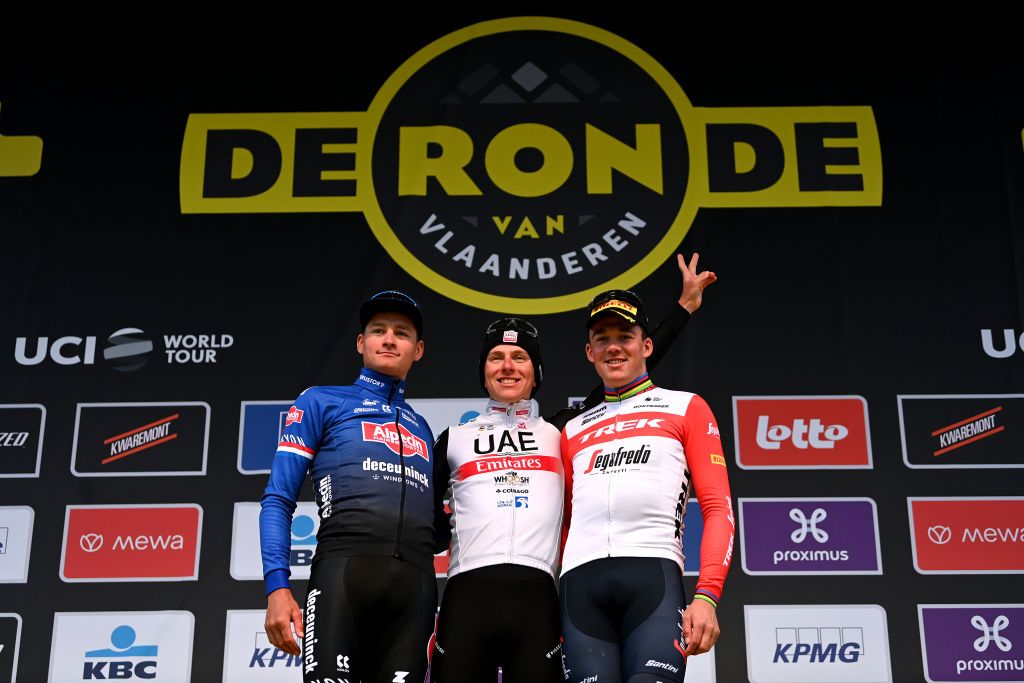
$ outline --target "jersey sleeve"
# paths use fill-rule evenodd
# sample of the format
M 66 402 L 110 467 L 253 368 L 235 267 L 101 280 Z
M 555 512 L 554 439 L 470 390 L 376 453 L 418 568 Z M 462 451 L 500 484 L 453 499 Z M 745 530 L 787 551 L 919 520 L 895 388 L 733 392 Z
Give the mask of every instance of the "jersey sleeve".
M 323 423 L 322 408 L 313 391 L 307 390 L 300 395 L 288 412 L 282 434 L 272 463 L 270 477 L 261 500 L 260 525 L 261 554 L 267 595 L 280 588 L 289 588 L 291 536 L 291 523 L 302 484 L 320 444 Z
M 658 365 L 690 318 L 690 313 L 676 302 L 674 302 L 664 318 L 650 334 L 653 345 L 652 355 L 647 358 L 646 365 L 649 371 Z
M 684 423 L 683 444 L 687 464 L 703 517 L 704 529 L 701 541 L 701 566 L 694 596 L 701 596 L 716 605 L 720 600 L 725 580 L 732 558 L 735 524 L 728 478 L 717 422 L 709 406 L 700 396 L 694 395 L 687 409 Z
M 440 435 L 433 447 L 434 517 L 434 554 L 442 552 L 448 548 L 451 540 L 450 511 L 446 509 L 444 501 L 448 498 L 450 476 L 451 472 L 447 454 L 449 434 L 449 430 L 445 429 Z

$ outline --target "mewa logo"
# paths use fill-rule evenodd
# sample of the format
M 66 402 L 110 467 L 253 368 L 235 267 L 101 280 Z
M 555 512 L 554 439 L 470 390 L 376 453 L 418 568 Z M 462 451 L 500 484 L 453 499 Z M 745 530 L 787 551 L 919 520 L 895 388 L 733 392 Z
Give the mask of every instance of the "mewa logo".
M 178 505 L 157 505 L 67 506 L 60 574 L 62 579 L 69 582 L 110 581 L 176 581 L 197 579 L 202 515 L 202 509 L 199 505 L 182 504 Z
M 685 236 L 700 207 L 878 206 L 882 195 L 881 151 L 871 107 L 695 108 L 671 73 L 635 44 L 598 27 L 557 18 L 519 17 L 482 22 L 442 37 L 414 54 L 387 79 L 366 111 L 282 114 L 192 114 L 187 122 L 180 165 L 180 198 L 182 213 L 361 212 L 388 253 L 410 274 L 451 299 L 488 310 L 550 314 L 583 306 L 598 290 L 632 286 L 660 266 Z
M 1024 573 L 1024 498 L 1019 497 L 907 498 L 915 568 L 921 574 L 990 573 Z

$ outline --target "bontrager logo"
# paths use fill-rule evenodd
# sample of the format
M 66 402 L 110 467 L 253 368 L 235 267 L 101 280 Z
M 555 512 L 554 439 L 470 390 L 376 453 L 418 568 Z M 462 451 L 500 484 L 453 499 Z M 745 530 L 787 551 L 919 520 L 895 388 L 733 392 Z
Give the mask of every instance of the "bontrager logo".
M 882 161 L 874 117 L 870 107 L 695 108 L 673 76 L 639 47 L 597 26 L 548 17 L 517 17 L 483 22 L 442 36 L 413 55 L 386 80 L 366 111 L 282 114 L 191 114 L 186 127 L 181 154 L 180 201 L 183 213 L 362 212 L 378 240 L 410 274 L 440 293 L 472 306 L 505 312 L 550 313 L 580 308 L 600 290 L 630 286 L 652 273 L 684 237 L 701 207 L 770 206 L 876 206 L 881 204 Z M 754 167 L 737 158 L 737 147 L 753 153 Z M 820 154 L 838 145 L 850 154 Z

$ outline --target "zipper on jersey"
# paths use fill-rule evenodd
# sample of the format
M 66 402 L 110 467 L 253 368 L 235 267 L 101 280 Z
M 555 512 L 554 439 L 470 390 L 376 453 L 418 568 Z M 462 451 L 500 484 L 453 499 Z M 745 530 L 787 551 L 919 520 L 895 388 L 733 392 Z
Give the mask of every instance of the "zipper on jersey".
M 400 506 L 395 538 L 393 557 L 402 560 L 401 545 L 400 547 L 401 536 L 404 520 L 404 507 L 406 495 L 406 491 L 404 453 L 404 442 L 401 437 L 401 433 L 399 421 L 400 415 L 399 407 L 391 402 L 399 382 L 399 380 L 393 380 L 392 384 L 388 397 L 388 406 L 395 411 L 395 427 L 399 442 L 399 448 L 398 457 L 401 468 L 401 474 L 399 484 L 401 488 L 400 495 Z
M 511 523 L 510 527 L 508 555 L 510 562 L 514 556 L 516 509 L 515 505 L 516 495 L 513 491 L 512 495 L 513 501 L 511 512 Z M 513 423 L 516 403 L 511 403 L 506 410 L 506 428 L 510 431 Z M 510 486 L 509 488 L 515 488 Z
M 607 517 L 606 532 L 607 544 L 606 542 L 607 557 L 611 557 L 611 537 L 612 515 L 611 511 L 612 497 L 612 476 L 608 476 L 608 480 L 606 504 Z M 621 397 L 617 395 L 616 400 L 620 405 L 616 406 L 614 423 L 616 427 L 615 434 L 618 434 L 619 417 L 621 412 Z M 617 445 L 618 437 L 611 442 L 613 447 Z

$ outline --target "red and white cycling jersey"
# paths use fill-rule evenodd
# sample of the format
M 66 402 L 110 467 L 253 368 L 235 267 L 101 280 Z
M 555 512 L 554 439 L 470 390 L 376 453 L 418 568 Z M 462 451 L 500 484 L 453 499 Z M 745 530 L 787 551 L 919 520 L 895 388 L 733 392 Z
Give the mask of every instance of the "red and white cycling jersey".
M 528 400 L 506 405 L 492 400 L 482 414 L 468 422 L 448 429 L 446 451 L 443 446 L 434 451 L 437 458 L 445 458 L 450 468 L 450 494 L 452 537 L 448 577 L 479 567 L 505 563 L 518 564 L 543 570 L 555 578 L 559 552 L 563 505 L 563 467 L 559 451 L 560 436 L 558 429 L 537 415 L 536 403 Z
M 657 557 L 675 560 L 682 571 L 682 520 L 692 488 L 696 493 L 705 520 L 697 592 L 719 600 L 732 555 L 734 521 L 727 473 L 716 420 L 706 402 L 696 394 L 651 387 L 628 398 L 609 400 L 570 420 L 562 432 L 561 450 L 566 472 L 566 522 L 568 529 L 562 561 L 562 574 L 592 560 L 607 557 Z

